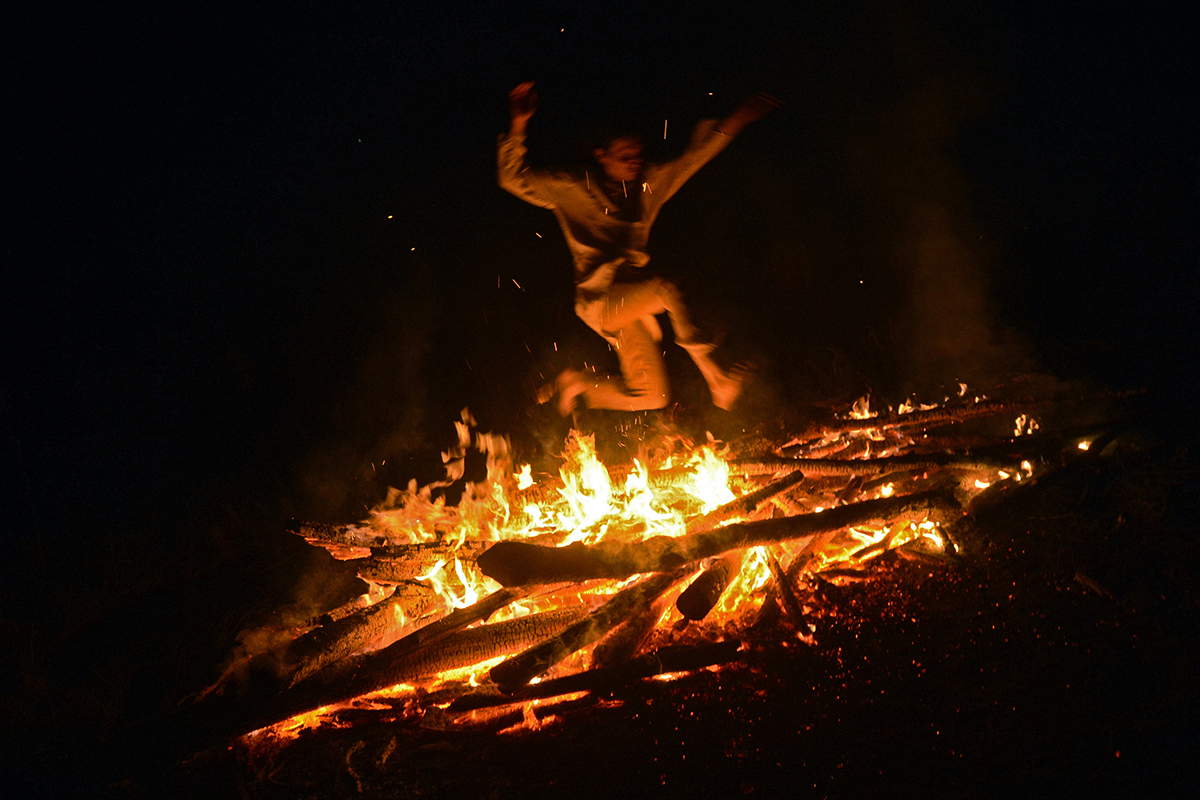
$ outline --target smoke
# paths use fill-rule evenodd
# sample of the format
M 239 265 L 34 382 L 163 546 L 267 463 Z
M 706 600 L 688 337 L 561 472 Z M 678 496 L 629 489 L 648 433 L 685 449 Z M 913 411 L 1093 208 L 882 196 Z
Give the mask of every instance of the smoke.
M 888 43 L 889 91 L 877 93 L 871 105 L 852 117 L 853 131 L 844 154 L 845 190 L 863 200 L 866 232 L 876 239 L 867 254 L 880 259 L 881 284 L 892 289 L 899 307 L 890 310 L 887 337 L 896 362 L 899 389 L 930 389 L 955 380 L 989 382 L 1021 360 L 1020 346 L 998 329 L 995 311 L 989 300 L 993 262 L 997 256 L 973 209 L 974 192 L 960 162 L 958 149 L 965 132 L 987 115 L 991 100 L 978 66 L 965 64 L 932 24 L 912 13 L 877 19 L 877 33 Z
M 885 236 L 879 252 L 903 302 L 900 312 L 893 314 L 892 344 L 905 388 L 936 386 L 952 380 L 987 381 L 1017 361 L 1019 352 L 1003 343 L 989 298 L 991 261 L 995 258 L 972 210 L 972 189 L 953 151 L 966 123 L 981 114 L 983 101 L 977 88 L 958 75 L 946 75 L 941 69 L 921 69 L 915 87 L 866 117 L 860 137 L 849 150 L 847 159 L 848 185 L 868 200 L 870 223 Z
M 762 332 L 774 337 L 780 366 L 795 371 L 790 397 L 838 396 L 870 390 L 890 396 L 913 392 L 929 396 L 960 380 L 974 385 L 991 383 L 1027 366 L 1022 336 L 1004 328 L 993 297 L 1004 245 L 994 222 L 981 215 L 989 189 L 973 185 L 964 151 L 976 129 L 992 124 L 1002 96 L 988 64 L 971 56 L 952 22 L 937 18 L 937 8 L 881 2 L 867 7 L 831 9 L 820 33 L 798 32 L 792 49 L 805 53 L 780 93 L 795 90 L 787 108 L 746 135 L 762 137 L 753 156 L 730 148 L 729 161 L 742 158 L 756 168 L 753 181 L 756 220 L 742 227 L 770 238 L 757 270 L 763 277 L 755 301 L 772 320 Z M 756 163 L 779 159 L 774 174 Z

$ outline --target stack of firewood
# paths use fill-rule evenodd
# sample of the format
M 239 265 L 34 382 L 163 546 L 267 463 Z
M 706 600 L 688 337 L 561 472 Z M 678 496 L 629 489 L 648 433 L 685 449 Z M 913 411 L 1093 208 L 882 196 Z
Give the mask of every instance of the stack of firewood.
M 858 562 L 898 544 L 892 540 L 902 528 L 924 522 L 940 558 L 953 558 L 955 525 L 983 506 L 1029 485 L 1064 460 L 1096 451 L 1114 426 L 1110 423 L 1034 433 L 1027 421 L 1051 409 L 1052 403 L 976 401 L 854 419 L 832 419 L 777 442 L 735 442 L 726 453 L 732 471 L 754 488 L 711 513 L 694 515 L 680 536 L 559 546 L 552 538 L 506 541 L 445 540 L 395 545 L 388 532 L 370 523 L 344 526 L 298 522 L 292 530 L 310 542 L 353 561 L 370 594 L 309 621 L 272 663 L 283 666 L 282 683 L 235 724 L 235 736 L 401 684 L 431 688 L 445 673 L 506 657 L 481 676 L 484 679 L 441 686 L 435 696 L 451 713 L 572 693 L 594 691 L 660 673 L 690 671 L 733 659 L 764 620 L 784 620 L 767 628 L 804 631 L 797 585 L 811 571 Z M 712 631 L 683 645 L 663 628 L 674 597 L 674 631 L 707 618 L 753 548 L 764 548 L 771 575 L 753 618 Z M 447 609 L 423 578 L 452 558 L 469 563 L 501 587 L 463 608 Z M 519 600 L 546 609 L 488 624 L 489 618 Z M 854 550 L 846 532 L 861 527 L 882 531 L 875 541 Z M 403 626 L 408 633 L 380 648 L 386 632 Z M 572 657 L 593 647 L 586 665 Z M 963 422 L 982 421 L 963 433 Z

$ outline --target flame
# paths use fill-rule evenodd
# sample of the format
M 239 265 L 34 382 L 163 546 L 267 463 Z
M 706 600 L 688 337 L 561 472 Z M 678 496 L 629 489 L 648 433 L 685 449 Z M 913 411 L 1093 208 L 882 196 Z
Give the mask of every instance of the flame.
M 514 476 L 517 480 L 517 489 L 522 490 L 526 489 L 535 484 L 531 474 L 531 464 L 524 464 L 521 468 L 520 472 Z
M 852 409 L 849 414 L 850 418 L 857 419 L 866 419 L 877 415 L 869 411 L 870 399 L 869 395 L 864 395 L 855 401 Z

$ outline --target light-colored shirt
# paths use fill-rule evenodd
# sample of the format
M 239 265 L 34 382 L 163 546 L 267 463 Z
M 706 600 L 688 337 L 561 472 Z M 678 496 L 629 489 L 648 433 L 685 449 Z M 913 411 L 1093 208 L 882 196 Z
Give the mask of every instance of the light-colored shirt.
M 599 332 L 595 308 L 625 267 L 642 268 L 650 261 L 647 246 L 650 229 L 663 204 L 702 166 L 728 145 L 732 137 L 716 129 L 716 121 L 706 120 L 698 124 L 684 153 L 670 162 L 645 165 L 638 185 L 628 184 L 611 188 L 623 195 L 641 194 L 640 212 L 632 219 L 623 219 L 602 185 L 606 176 L 583 170 L 551 170 L 531 169 L 526 163 L 525 136 L 502 134 L 498 151 L 498 180 L 501 187 L 529 203 L 552 210 L 563 232 L 574 261 L 576 292 L 576 313 Z

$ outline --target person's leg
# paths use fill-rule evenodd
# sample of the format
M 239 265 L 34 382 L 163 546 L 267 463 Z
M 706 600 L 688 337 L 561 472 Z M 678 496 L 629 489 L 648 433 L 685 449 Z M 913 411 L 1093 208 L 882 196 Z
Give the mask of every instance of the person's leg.
M 584 387 L 582 393 L 588 406 L 594 408 L 634 411 L 664 408 L 669 399 L 669 387 L 659 344 L 639 318 L 615 332 L 618 344 L 616 350 L 621 368 L 623 380 L 612 376 L 599 376 L 582 373 Z
M 681 293 L 674 283 L 659 277 L 654 277 L 644 281 L 628 283 L 614 283 L 605 297 L 600 317 L 601 330 L 613 336 L 630 323 L 644 317 L 667 313 L 670 318 L 676 341 L 679 345 L 703 344 L 698 330 L 692 322 Z
M 740 394 L 743 382 L 741 372 L 730 373 L 719 366 L 710 355 L 716 346 L 704 340 L 693 323 L 680 291 L 673 283 L 658 276 L 642 282 L 614 284 L 606 297 L 601 317 L 603 331 L 614 333 L 645 316 L 665 313 L 669 315 L 677 344 L 685 349 L 700 371 L 711 391 L 714 404 L 723 409 L 729 409 Z

